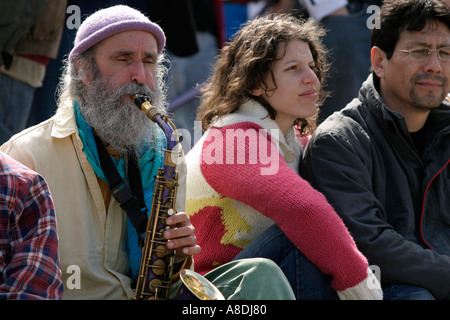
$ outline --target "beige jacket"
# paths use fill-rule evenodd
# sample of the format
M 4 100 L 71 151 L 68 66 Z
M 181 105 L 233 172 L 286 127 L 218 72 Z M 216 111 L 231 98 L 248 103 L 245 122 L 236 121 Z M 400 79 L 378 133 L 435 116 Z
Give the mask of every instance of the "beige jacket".
M 82 149 L 82 142 L 79 137 L 73 107 L 59 108 L 55 117 L 15 135 L 1 147 L 2 151 L 38 172 L 45 178 L 49 185 L 55 204 L 59 241 L 59 250 L 64 286 L 63 299 L 124 299 L 132 295 L 130 284 L 128 256 L 125 250 L 126 238 L 126 215 L 112 197 L 106 210 L 100 185 L 95 174 Z M 177 198 L 177 211 L 184 211 L 185 191 L 185 165 L 179 165 L 180 186 Z

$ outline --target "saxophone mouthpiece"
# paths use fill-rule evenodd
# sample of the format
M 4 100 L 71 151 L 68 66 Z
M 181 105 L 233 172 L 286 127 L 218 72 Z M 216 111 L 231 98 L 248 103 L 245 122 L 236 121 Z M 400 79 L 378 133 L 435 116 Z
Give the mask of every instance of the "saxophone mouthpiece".
M 132 94 L 130 95 L 133 101 L 140 110 L 142 110 L 142 107 L 143 103 L 148 102 L 150 103 L 151 101 L 150 97 L 140 94 Z
M 162 114 L 158 111 L 158 109 L 151 105 L 151 98 L 148 96 L 140 94 L 131 94 L 130 96 L 140 111 L 144 112 L 145 115 L 150 119 L 155 122 L 155 117 Z

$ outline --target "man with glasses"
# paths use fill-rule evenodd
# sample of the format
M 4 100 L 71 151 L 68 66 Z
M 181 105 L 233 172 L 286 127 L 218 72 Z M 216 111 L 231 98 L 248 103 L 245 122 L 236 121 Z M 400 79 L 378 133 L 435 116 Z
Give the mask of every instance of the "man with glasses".
M 441 0 L 386 0 L 380 11 L 381 28 L 372 30 L 371 41 L 371 53 L 372 73 L 363 84 L 357 97 L 342 110 L 334 114 L 319 126 L 308 145 L 303 160 L 301 174 L 323 193 L 343 219 L 353 236 L 359 248 L 366 255 L 371 265 L 379 266 L 385 299 L 450 299 L 450 105 L 444 101 L 449 92 L 450 62 L 450 8 Z

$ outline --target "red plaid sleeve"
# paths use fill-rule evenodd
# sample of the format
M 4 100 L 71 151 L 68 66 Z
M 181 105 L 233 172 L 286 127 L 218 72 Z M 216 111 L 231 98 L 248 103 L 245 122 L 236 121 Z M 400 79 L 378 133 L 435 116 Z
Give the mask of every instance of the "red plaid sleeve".
M 55 214 L 50 192 L 44 179 L 39 175 L 2 154 L 0 158 L 0 288 L 0 299 L 59 299 L 62 295 L 63 288 L 58 257 L 58 243 Z

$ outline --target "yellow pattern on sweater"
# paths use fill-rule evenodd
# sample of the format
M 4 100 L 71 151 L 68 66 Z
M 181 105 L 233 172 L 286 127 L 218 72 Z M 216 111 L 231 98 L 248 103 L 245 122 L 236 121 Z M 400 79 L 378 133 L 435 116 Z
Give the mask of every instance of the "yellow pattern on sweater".
M 221 220 L 223 221 L 225 229 L 225 234 L 221 240 L 220 243 L 224 245 L 231 244 L 240 248 L 245 248 L 251 241 L 251 239 L 242 239 L 240 235 L 251 232 L 252 227 L 239 213 L 237 209 L 233 204 L 231 199 L 219 196 L 213 196 L 213 197 L 194 199 L 190 199 L 186 201 L 186 212 L 191 216 L 197 213 L 201 210 L 207 207 L 219 207 L 221 210 Z M 224 216 L 223 212 L 227 212 Z

